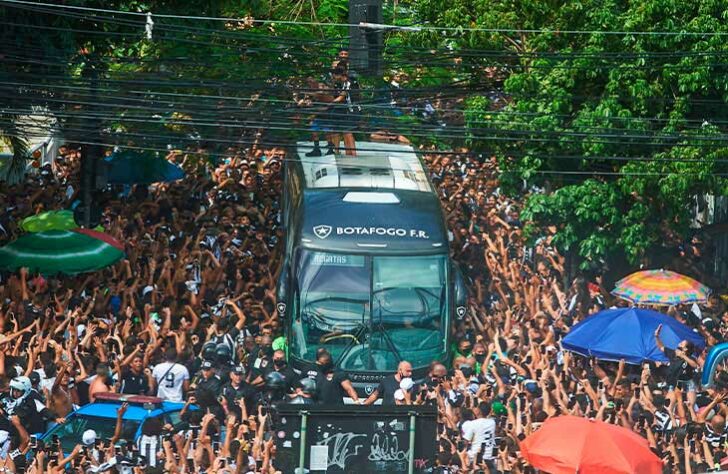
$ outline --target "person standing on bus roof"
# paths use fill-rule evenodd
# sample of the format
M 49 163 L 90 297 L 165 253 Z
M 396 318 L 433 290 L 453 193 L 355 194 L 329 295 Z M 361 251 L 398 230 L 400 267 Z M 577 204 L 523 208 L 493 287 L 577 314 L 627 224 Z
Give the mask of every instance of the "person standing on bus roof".
M 338 155 L 340 140 L 344 140 L 345 154 L 348 156 L 356 156 L 356 145 L 353 132 L 358 123 L 360 114 L 361 107 L 355 103 L 354 99 L 358 94 L 359 87 L 354 74 L 348 71 L 348 64 L 343 61 L 339 61 L 338 65 L 332 72 L 332 76 L 335 92 L 333 102 L 332 112 L 334 115 L 335 131 L 330 139 L 334 145 L 334 150 Z
M 397 372 L 386 377 L 381 381 L 377 389 L 375 389 L 372 393 L 362 404 L 365 405 L 372 405 L 377 399 L 381 397 L 384 405 L 394 405 L 395 401 L 394 397 L 395 393 L 400 387 L 403 379 L 411 379 L 412 373 L 412 366 L 410 362 L 406 361 L 401 361 L 398 365 Z

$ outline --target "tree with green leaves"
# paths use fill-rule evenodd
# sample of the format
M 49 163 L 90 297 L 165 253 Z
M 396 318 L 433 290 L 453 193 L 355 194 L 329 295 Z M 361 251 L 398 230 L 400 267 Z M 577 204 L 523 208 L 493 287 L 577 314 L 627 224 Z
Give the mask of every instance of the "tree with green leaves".
M 651 0 L 635 3 L 606 0 L 590 0 L 583 2 L 516 2 L 465 0 L 425 0 L 412 2 L 422 22 L 465 29 L 452 40 L 429 30 L 409 40 L 432 46 L 446 43 L 466 62 L 486 74 L 493 72 L 504 78 L 500 105 L 476 93 L 468 99 L 465 115 L 472 149 L 491 153 L 499 158 L 502 184 L 508 192 L 525 192 L 529 197 L 523 214 L 535 238 L 548 226 L 556 226 L 555 242 L 561 250 L 579 257 L 583 268 L 620 256 L 633 264 L 644 260 L 655 249 L 678 242 L 688 234 L 691 214 L 689 203 L 701 194 L 725 194 L 728 174 L 728 134 L 724 133 L 728 118 L 728 81 L 726 4 L 718 0 Z M 476 50 L 494 52 L 488 56 L 472 54 Z M 546 192 L 531 192 L 536 186 Z

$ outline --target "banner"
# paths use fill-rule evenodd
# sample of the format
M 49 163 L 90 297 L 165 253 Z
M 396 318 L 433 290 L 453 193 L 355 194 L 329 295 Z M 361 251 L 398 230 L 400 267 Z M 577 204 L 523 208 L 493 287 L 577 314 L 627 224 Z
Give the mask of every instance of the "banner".
M 436 437 L 437 419 L 436 406 L 409 406 L 305 405 L 278 405 L 274 408 L 273 431 L 277 446 L 275 466 L 285 473 L 407 473 L 411 462 L 415 473 L 432 472 L 436 453 Z M 305 443 L 301 451 L 301 441 L 304 437 Z M 303 458 L 303 469 L 298 469 Z M 410 439 L 414 439 L 414 444 L 410 447 Z

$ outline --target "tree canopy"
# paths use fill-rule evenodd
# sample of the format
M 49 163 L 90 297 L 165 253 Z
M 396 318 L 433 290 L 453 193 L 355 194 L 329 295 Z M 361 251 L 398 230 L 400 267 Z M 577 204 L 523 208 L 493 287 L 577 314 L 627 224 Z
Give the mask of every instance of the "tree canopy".
M 701 194 L 724 194 L 728 172 L 728 107 L 728 13 L 722 0 L 646 0 L 638 3 L 613 0 L 587 0 L 579 2 L 478 0 L 403 0 L 385 3 L 385 22 L 422 28 L 386 31 L 382 76 L 362 78 L 368 94 L 363 101 L 364 133 L 377 128 L 394 129 L 420 143 L 447 148 L 463 146 L 498 157 L 503 191 L 527 196 L 524 215 L 534 239 L 547 226 L 556 226 L 559 249 L 579 257 L 585 267 L 619 254 L 635 264 L 657 247 L 673 244 L 688 235 L 692 214 L 687 204 Z M 23 150 L 16 119 L 32 106 L 45 105 L 61 119 L 65 136 L 82 141 L 94 133 L 100 141 L 161 151 L 171 144 L 181 148 L 203 143 L 221 152 L 231 143 L 247 143 L 260 129 L 275 137 L 300 137 L 307 133 L 306 123 L 290 98 L 307 89 L 307 80 L 325 75 L 339 48 L 348 46 L 348 27 L 335 24 L 348 23 L 348 0 L 225 1 L 196 4 L 174 0 L 112 1 L 83 0 L 64 4 L 93 9 L 83 10 L 3 3 L 0 10 L 8 22 L 3 32 L 1 130 Z M 449 118 L 433 119 L 426 106 L 437 98 Z M 108 13 L 116 10 L 136 13 L 132 15 Z M 190 15 L 192 20 L 163 15 Z
M 581 2 L 440 1 L 428 0 L 414 2 L 424 21 L 450 27 L 512 30 L 499 32 L 463 32 L 455 42 L 464 59 L 484 68 L 486 64 L 502 73 L 504 106 L 478 95 L 469 97 L 466 114 L 472 147 L 498 156 L 506 188 L 511 192 L 526 192 L 530 195 L 524 213 L 534 237 L 547 225 L 557 226 L 556 244 L 563 250 L 579 253 L 585 267 L 620 252 L 635 264 L 652 248 L 677 242 L 688 233 L 691 214 L 690 201 L 700 194 L 724 194 L 726 186 L 728 72 L 726 59 L 728 30 L 725 3 L 715 0 L 647 0 L 643 2 L 592 0 Z M 473 49 L 495 51 L 491 57 L 467 57 L 467 51 Z M 422 33 L 420 39 L 444 46 L 436 33 Z M 545 187 L 545 193 L 531 191 Z

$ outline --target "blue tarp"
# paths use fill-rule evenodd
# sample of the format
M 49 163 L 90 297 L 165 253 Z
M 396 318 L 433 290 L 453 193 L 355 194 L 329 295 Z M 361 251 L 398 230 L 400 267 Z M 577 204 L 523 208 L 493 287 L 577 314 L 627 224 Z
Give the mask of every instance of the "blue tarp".
M 655 361 L 668 362 L 667 357 L 657 348 L 654 333 L 658 326 L 662 324 L 660 338 L 666 347 L 673 349 L 683 340 L 692 341 L 699 349 L 705 346 L 704 338 L 688 327 L 673 318 L 655 311 L 637 308 L 621 308 L 604 310 L 588 317 L 573 327 L 561 343 L 564 349 L 587 356 L 593 356 L 599 359 L 617 361 L 624 358 L 627 363 L 639 364 L 645 361 Z
M 150 153 L 143 153 L 131 151 L 121 151 L 114 153 L 110 156 L 104 159 L 108 168 L 108 182 L 111 184 L 149 184 L 157 182 L 166 182 L 175 181 L 184 178 L 184 171 L 178 166 L 162 158 Z

